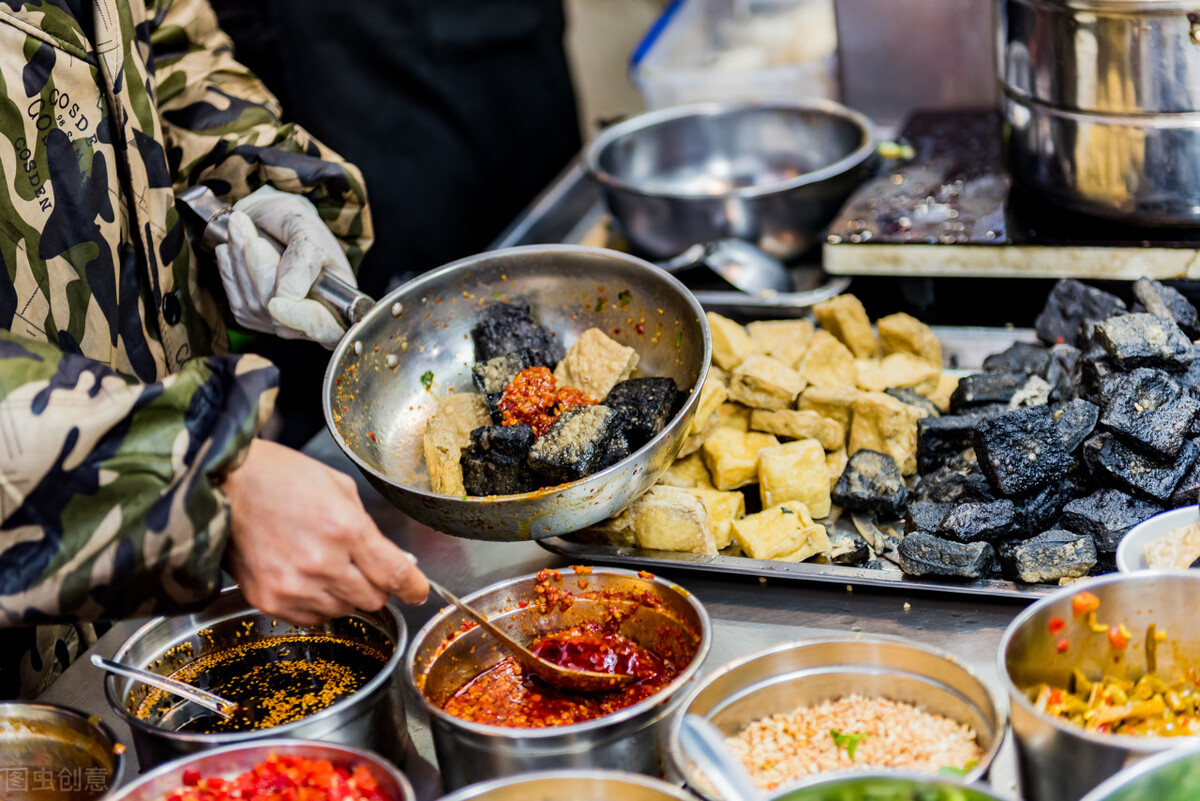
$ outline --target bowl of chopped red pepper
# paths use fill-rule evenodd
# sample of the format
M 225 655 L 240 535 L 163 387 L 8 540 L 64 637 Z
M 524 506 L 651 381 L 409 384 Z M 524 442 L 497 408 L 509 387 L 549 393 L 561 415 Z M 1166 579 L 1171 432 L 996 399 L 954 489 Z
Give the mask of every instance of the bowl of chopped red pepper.
M 1029 607 L 1010 624 L 1001 645 L 997 664 L 1008 690 L 1024 796 L 1031 801 L 1075 801 L 1109 776 L 1148 755 L 1200 741 L 1200 632 L 1194 624 L 1200 605 L 1200 573 L 1146 571 L 1133 574 L 1114 574 L 1066 587 Z
M 557 689 L 524 672 L 500 645 L 453 607 L 444 608 L 415 637 L 408 655 L 406 680 L 429 715 L 439 765 L 448 788 L 528 771 L 558 768 L 618 768 L 659 775 L 666 764 L 667 717 L 698 670 L 710 646 L 710 621 L 699 601 L 677 585 L 647 573 L 583 567 L 558 571 L 548 570 L 498 583 L 468 596 L 466 600 L 540 656 L 567 667 L 635 675 L 635 682 L 615 691 L 577 694 Z
M 370 751 L 348 746 L 289 739 L 274 739 L 248 744 L 232 745 L 176 760 L 159 767 L 116 792 L 108 801 L 416 801 L 408 780 L 392 764 Z

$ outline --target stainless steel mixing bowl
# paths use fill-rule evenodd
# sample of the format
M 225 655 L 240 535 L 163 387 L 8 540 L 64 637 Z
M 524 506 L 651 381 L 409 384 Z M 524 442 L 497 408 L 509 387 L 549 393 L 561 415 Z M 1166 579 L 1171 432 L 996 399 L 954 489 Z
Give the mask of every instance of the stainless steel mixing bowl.
M 407 659 L 406 680 L 429 716 L 437 758 L 447 788 L 454 789 L 474 782 L 531 771 L 559 768 L 613 768 L 659 776 L 666 765 L 666 722 L 708 653 L 712 625 L 702 605 L 684 589 L 665 579 L 613 568 L 597 568 L 583 575 L 571 570 L 560 570 L 564 588 L 572 593 L 610 591 L 624 595 L 649 593 L 662 603 L 661 609 L 642 604 L 622 625 L 619 633 L 684 667 L 675 680 L 641 702 L 601 718 L 572 725 L 534 729 L 478 724 L 453 717 L 441 709 L 448 698 L 473 678 L 508 655 L 477 627 L 455 637 L 443 650 L 442 646 L 450 633 L 460 631 L 466 617 L 451 606 L 442 610 L 415 635 Z M 566 611 L 556 610 L 542 617 L 533 607 L 538 575 L 527 575 L 492 585 L 464 598 L 524 644 L 544 633 L 558 631 L 595 619 L 602 600 L 576 599 Z
M 1108 779 L 1089 793 L 1082 801 L 1194 801 L 1200 797 L 1200 746 L 1174 750 L 1146 759 Z
M 871 173 L 875 144 L 871 121 L 857 112 L 830 101 L 713 103 L 674 107 L 642 114 L 604 130 L 586 149 L 585 161 L 590 174 L 601 186 L 611 214 L 635 250 L 658 260 L 675 256 L 693 244 L 739 237 L 784 260 L 810 248 L 853 190 Z
M 706 783 L 697 781 L 693 767 L 679 740 L 679 721 L 687 714 L 701 715 L 728 736 L 733 736 L 758 719 L 854 694 L 907 703 L 966 724 L 976 732 L 983 755 L 963 779 L 973 782 L 985 776 L 1003 741 L 1006 729 L 1005 710 L 991 692 L 973 673 L 948 654 L 891 637 L 875 636 L 858 638 L 828 639 L 786 644 L 734 662 L 713 672 L 689 694 L 671 728 L 670 753 L 672 767 L 698 794 L 711 799 Z
M 382 670 L 355 693 L 307 717 L 283 725 L 259 730 L 202 734 L 176 731 L 202 710 L 183 700 L 171 706 L 161 720 L 140 719 L 134 713 L 150 688 L 132 679 L 108 673 L 104 682 L 108 702 L 130 727 L 142 769 L 182 756 L 230 744 L 243 744 L 286 736 L 366 747 L 398 762 L 403 759 L 409 743 L 399 667 L 407 644 L 407 629 L 397 604 L 393 601 L 376 613 L 360 612 L 318 626 L 296 627 L 268 617 L 250 606 L 236 587 L 223 591 L 211 605 L 193 614 L 157 618 L 140 627 L 115 653 L 114 661 L 168 676 L 201 656 L 255 639 L 297 635 L 331 635 L 365 642 L 390 655 Z
M 952 779 L 921 776 L 899 772 L 864 772 L 849 776 L 832 777 L 794 788 L 786 788 L 771 796 L 771 801 L 1003 801 L 1002 797 L 994 794 L 989 787 L 979 784 L 965 786 L 961 783 Z
M 327 760 L 335 766 L 351 768 L 360 764 L 367 768 L 389 801 L 417 801 L 408 779 L 387 761 L 371 751 L 333 743 L 320 743 L 297 739 L 275 738 L 256 742 L 230 745 L 175 760 L 143 775 L 105 801 L 163 801 L 167 794 L 182 785 L 185 771 L 196 770 L 203 777 L 215 776 L 229 779 L 246 772 L 272 755 L 293 755 L 315 760 Z
M 1169 678 L 1186 674 L 1200 663 L 1200 636 L 1195 627 L 1196 612 L 1200 609 L 1200 573 L 1147 572 L 1115 574 L 1064 588 L 1030 606 L 1009 625 L 1000 646 L 998 667 L 1008 691 L 1023 794 L 1028 801 L 1076 801 L 1109 776 L 1148 755 L 1194 742 L 1196 738 L 1127 736 L 1091 732 L 1038 712 L 1025 692 L 1042 681 L 1066 687 L 1075 668 L 1094 680 L 1103 674 L 1135 678 L 1145 672 L 1144 639 L 1148 624 L 1154 623 L 1168 635 L 1157 650 L 1158 674 Z M 1125 651 L 1115 652 L 1105 634 L 1092 632 L 1083 620 L 1072 616 L 1072 598 L 1085 589 L 1101 599 L 1097 619 L 1112 625 L 1124 623 L 1134 636 Z M 1067 622 L 1065 630 L 1051 631 L 1049 623 L 1055 617 Z M 1056 644 L 1066 638 L 1068 649 L 1059 654 Z
M 703 310 L 688 290 L 673 277 L 635 257 L 599 248 L 539 245 L 506 249 L 467 258 L 423 275 L 389 294 L 349 331 L 333 354 L 324 382 L 325 416 L 335 441 L 376 488 L 407 515 L 438 530 L 467 538 L 504 541 L 538 539 L 582 529 L 618 512 L 650 487 L 670 465 L 683 443 L 710 361 L 711 341 Z M 474 391 L 470 370 L 475 360 L 470 334 L 482 305 L 501 299 L 530 303 L 534 316 L 568 345 L 593 326 L 640 353 L 637 375 L 670 377 L 689 394 L 681 409 L 658 435 L 630 457 L 581 480 L 524 494 L 464 498 L 432 492 L 422 447 L 425 423 L 445 393 Z
M 524 774 L 475 784 L 446 796 L 442 801 L 694 801 L 694 797 L 678 787 L 650 777 L 619 771 L 593 769 L 589 770 L 559 770 Z
M 104 797 L 119 784 L 124 763 L 123 750 L 112 731 L 97 719 L 70 708 L 54 705 L 13 701 L 0 703 L 0 796 L 7 801 L 92 801 Z

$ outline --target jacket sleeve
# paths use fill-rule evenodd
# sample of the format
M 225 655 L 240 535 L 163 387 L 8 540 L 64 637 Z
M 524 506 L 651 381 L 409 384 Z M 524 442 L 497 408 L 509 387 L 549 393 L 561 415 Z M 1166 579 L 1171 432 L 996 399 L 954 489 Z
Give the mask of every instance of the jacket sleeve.
M 190 360 L 180 372 L 152 385 L 132 382 L 97 362 L 0 330 L 0 626 L 80 619 L 103 619 L 165 613 L 205 601 L 220 587 L 220 566 L 229 530 L 229 505 L 215 483 L 237 464 L 272 408 L 277 384 L 277 369 L 257 356 L 221 356 Z
M 335 235 L 341 240 L 351 264 L 356 266 L 374 236 L 362 175 L 355 165 L 350 164 L 299 126 L 282 122 L 279 102 L 253 74 L 233 57 L 231 40 L 218 26 L 215 14 L 206 0 L 149 0 L 146 8 L 150 17 L 155 91 L 176 191 L 204 182 L 230 204 L 265 184 L 308 197 Z

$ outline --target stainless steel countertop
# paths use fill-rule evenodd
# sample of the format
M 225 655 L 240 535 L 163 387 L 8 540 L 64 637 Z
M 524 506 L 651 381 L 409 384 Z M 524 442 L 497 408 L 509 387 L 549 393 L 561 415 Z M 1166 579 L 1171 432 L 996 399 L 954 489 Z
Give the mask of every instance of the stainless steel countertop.
M 714 623 L 712 648 L 705 665 L 705 673 L 738 658 L 780 643 L 836 633 L 857 632 L 895 635 L 944 649 L 970 667 L 1002 697 L 994 660 L 1004 628 L 1024 606 L 1012 601 L 836 587 L 776 582 L 738 576 L 717 577 L 678 571 L 668 575 L 703 601 Z M 388 537 L 417 556 L 426 573 L 457 593 L 468 593 L 505 578 L 566 564 L 534 543 L 490 543 L 457 539 L 422 526 L 394 509 L 362 479 L 324 431 L 307 444 L 303 452 L 355 477 L 368 512 Z M 67 705 L 101 717 L 127 746 L 132 743 L 128 729 L 105 702 L 101 671 L 80 658 L 39 699 Z M 409 725 L 415 748 L 403 768 L 410 777 L 421 801 L 438 797 L 441 792 L 427 720 L 415 704 L 409 704 Z M 1014 757 L 1011 742 L 1007 742 L 992 768 L 991 783 L 1000 793 L 1016 798 Z M 91 651 L 109 657 L 141 621 L 125 621 L 114 626 Z M 422 606 L 404 609 L 411 635 L 439 608 L 432 599 Z M 125 780 L 130 781 L 138 772 L 136 754 L 129 748 Z

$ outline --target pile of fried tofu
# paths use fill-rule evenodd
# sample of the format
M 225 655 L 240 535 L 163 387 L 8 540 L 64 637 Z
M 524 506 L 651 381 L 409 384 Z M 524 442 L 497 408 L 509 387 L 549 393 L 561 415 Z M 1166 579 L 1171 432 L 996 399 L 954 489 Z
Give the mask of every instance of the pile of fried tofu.
M 659 482 L 623 512 L 582 534 L 587 539 L 640 548 L 714 555 L 718 553 L 793 562 L 829 554 L 830 543 L 820 519 L 831 515 L 830 494 L 851 454 L 864 449 L 889 454 L 906 476 L 916 473 L 917 420 L 929 414 L 930 404 L 945 409 L 958 380 L 942 372 L 941 345 L 929 327 L 907 314 L 894 314 L 878 319 L 874 328 L 858 298 L 843 294 L 813 307 L 817 324 L 805 319 L 752 322 L 745 326 L 711 312 L 707 315 L 712 335 L 712 368 L 702 389 L 697 410 L 681 455 Z M 747 515 L 747 494 L 757 484 L 760 510 Z

